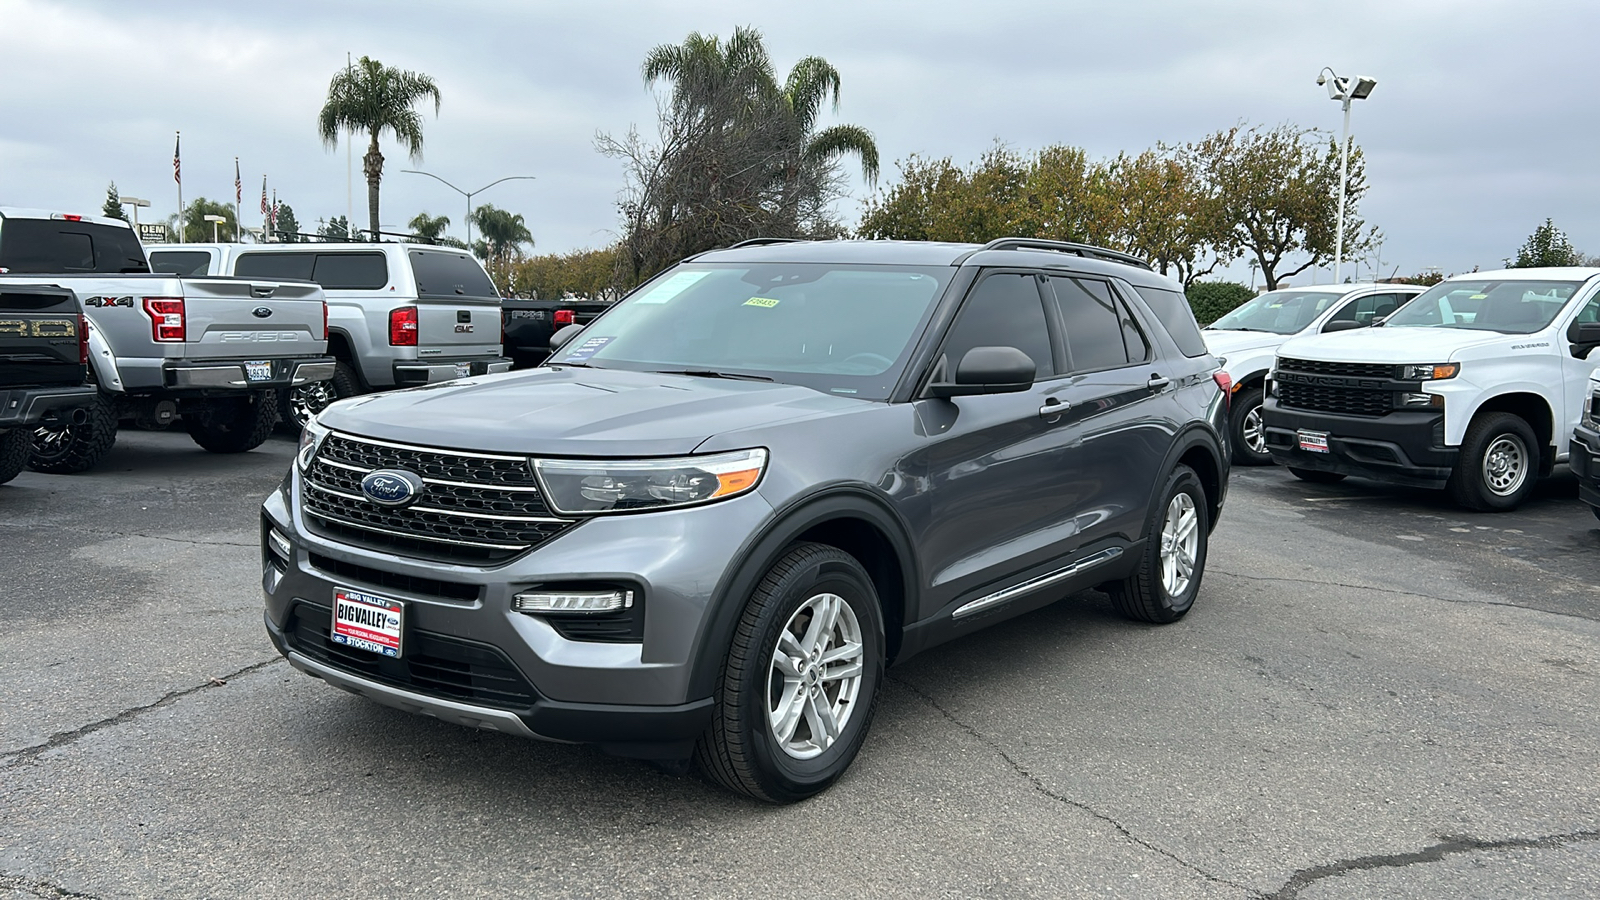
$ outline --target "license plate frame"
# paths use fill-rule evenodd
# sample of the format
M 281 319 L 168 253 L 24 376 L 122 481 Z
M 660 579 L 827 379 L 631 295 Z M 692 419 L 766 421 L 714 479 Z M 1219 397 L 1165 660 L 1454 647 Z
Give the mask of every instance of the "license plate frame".
M 1297 436 L 1300 449 L 1304 451 L 1325 454 L 1330 452 L 1328 441 L 1330 433 L 1317 431 L 1297 430 Z
M 471 371 L 472 365 L 470 362 L 459 362 L 455 364 L 455 377 L 460 378 L 470 377 L 472 373 Z
M 329 636 L 334 643 L 393 659 L 402 658 L 404 649 L 405 602 L 364 591 L 336 586 L 333 591 L 333 606 Z
M 273 376 L 271 360 L 263 360 L 261 361 L 247 361 L 243 364 L 247 381 L 251 383 L 258 383 L 271 381 Z

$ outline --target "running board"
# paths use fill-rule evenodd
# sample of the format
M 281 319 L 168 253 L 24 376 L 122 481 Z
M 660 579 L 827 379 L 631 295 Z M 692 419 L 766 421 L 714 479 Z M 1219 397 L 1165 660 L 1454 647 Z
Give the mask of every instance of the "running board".
M 1118 558 L 1124 553 L 1121 547 L 1113 547 L 1095 553 L 1064 568 L 1056 570 L 994 593 L 984 596 L 958 607 L 951 615 L 952 619 L 959 619 L 982 611 L 1020 596 L 1061 581 L 1086 570 Z

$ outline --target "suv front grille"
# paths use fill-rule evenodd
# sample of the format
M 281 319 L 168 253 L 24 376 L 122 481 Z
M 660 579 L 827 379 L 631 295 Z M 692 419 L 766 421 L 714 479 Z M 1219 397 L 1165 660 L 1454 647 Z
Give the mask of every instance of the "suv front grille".
M 524 459 L 384 443 L 336 433 L 327 436 L 304 476 L 301 504 L 312 528 L 327 536 L 373 549 L 452 562 L 487 564 L 503 562 L 556 536 L 577 523 L 551 515 Z M 366 499 L 360 485 L 366 474 L 378 469 L 403 469 L 423 477 L 425 488 L 414 504 L 401 508 L 379 506 Z
M 497 647 L 415 629 L 405 632 L 402 657 L 393 659 L 331 642 L 331 611 L 325 607 L 303 601 L 296 604 L 285 636 L 290 648 L 322 664 L 367 679 L 432 697 L 515 711 L 529 711 L 537 699 L 536 690 L 518 668 Z
M 1389 379 L 1394 377 L 1396 369 L 1394 365 L 1384 364 L 1332 362 L 1316 360 L 1307 360 L 1283 357 L 1278 360 L 1277 367 L 1281 370 L 1348 377 Z

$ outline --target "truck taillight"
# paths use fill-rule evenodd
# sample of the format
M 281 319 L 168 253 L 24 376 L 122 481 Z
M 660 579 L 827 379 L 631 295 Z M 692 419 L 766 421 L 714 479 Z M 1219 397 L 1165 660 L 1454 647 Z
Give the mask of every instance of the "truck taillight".
M 86 316 L 80 313 L 79 316 L 79 343 L 80 365 L 87 365 L 89 361 L 89 324 Z
M 393 346 L 416 346 L 418 342 L 418 315 L 417 308 L 409 306 L 399 308 L 391 311 L 389 319 L 389 343 Z
M 143 298 L 143 307 L 152 320 L 152 338 L 158 342 L 183 342 L 186 338 L 184 299 L 180 298 Z
M 560 327 L 574 324 L 575 320 L 575 315 L 573 310 L 568 310 L 564 309 L 555 311 L 553 315 L 553 322 L 556 327 Z
M 322 330 L 321 335 L 323 340 L 328 340 L 328 306 L 325 300 L 322 303 Z

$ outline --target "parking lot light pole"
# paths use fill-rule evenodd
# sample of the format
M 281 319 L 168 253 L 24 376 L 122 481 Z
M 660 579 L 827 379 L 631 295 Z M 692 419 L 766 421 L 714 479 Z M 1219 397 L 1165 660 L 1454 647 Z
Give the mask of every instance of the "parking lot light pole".
M 152 203 L 148 200 L 126 196 L 121 196 L 119 199 L 120 204 L 131 208 L 132 222 L 133 229 L 137 235 L 139 230 L 138 215 L 139 208 L 149 207 Z
M 218 232 L 221 223 L 226 221 L 225 217 L 218 215 L 208 214 L 204 216 L 204 220 L 213 223 L 213 243 L 220 243 Z
M 1358 77 L 1352 85 L 1351 79 L 1338 77 L 1329 66 L 1324 68 L 1317 78 L 1317 85 L 1326 85 L 1330 99 L 1342 102 L 1343 112 L 1343 138 L 1341 142 L 1341 163 L 1336 238 L 1335 283 L 1341 283 L 1341 270 L 1344 234 L 1343 229 L 1346 194 L 1351 104 L 1353 100 L 1366 99 L 1377 83 L 1375 79 L 1365 76 Z
M 400 170 L 406 173 L 424 175 L 434 179 L 464 196 L 466 200 L 466 223 L 467 243 L 469 251 L 471 247 L 472 223 L 471 217 L 472 211 L 472 197 L 502 182 L 512 180 L 535 180 L 536 176 L 523 176 L 517 175 L 501 178 L 473 191 L 465 191 L 434 174 L 418 170 Z

